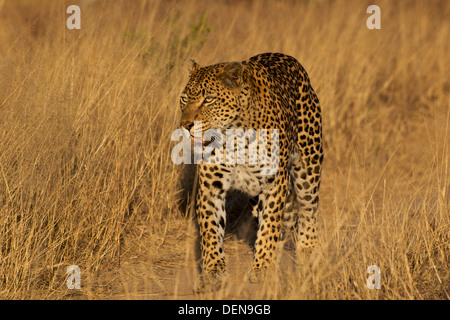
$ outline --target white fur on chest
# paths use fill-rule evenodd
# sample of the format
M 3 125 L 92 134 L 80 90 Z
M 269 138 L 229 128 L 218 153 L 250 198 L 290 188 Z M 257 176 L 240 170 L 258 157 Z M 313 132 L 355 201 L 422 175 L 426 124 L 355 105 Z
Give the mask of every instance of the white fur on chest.
M 233 168 L 232 174 L 231 187 L 235 189 L 243 191 L 251 196 L 255 196 L 261 193 L 265 185 L 266 178 L 260 174 L 260 169 L 254 166 L 238 165 Z

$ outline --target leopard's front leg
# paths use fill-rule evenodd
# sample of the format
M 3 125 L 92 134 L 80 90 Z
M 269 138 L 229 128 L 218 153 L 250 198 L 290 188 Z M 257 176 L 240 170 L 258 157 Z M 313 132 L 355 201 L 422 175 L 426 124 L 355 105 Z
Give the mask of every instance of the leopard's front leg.
M 276 176 L 274 181 L 271 186 L 260 195 L 258 206 L 258 214 L 259 226 L 255 243 L 254 258 L 250 272 L 250 280 L 253 282 L 257 280 L 259 271 L 270 267 L 276 259 L 281 234 L 282 220 L 282 214 L 286 204 L 288 179 L 287 174 L 285 170 L 280 170 Z
M 227 173 L 221 171 L 219 166 L 211 165 L 201 165 L 199 168 L 199 189 L 197 194 L 196 205 L 197 220 L 199 228 L 201 250 L 202 262 L 202 273 L 193 289 L 197 291 L 201 290 L 208 286 L 218 284 L 226 277 L 227 271 L 223 246 L 226 220 L 225 201 L 227 181 L 224 177 Z

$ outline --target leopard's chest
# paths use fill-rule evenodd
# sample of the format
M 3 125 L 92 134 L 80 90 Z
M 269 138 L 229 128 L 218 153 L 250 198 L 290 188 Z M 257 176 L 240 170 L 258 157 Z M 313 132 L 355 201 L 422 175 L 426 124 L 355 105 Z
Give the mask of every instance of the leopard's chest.
M 261 174 L 261 171 L 259 167 L 253 166 L 239 165 L 234 167 L 231 173 L 231 182 L 230 186 L 235 189 L 245 192 L 251 196 L 255 196 L 259 194 L 263 191 L 267 184 L 267 176 Z

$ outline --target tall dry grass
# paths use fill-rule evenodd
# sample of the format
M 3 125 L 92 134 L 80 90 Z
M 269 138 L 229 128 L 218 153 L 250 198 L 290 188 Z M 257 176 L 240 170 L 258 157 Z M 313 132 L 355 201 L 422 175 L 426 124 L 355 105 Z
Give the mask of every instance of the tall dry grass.
M 380 1 L 382 30 L 367 30 L 366 25 L 368 1 L 113 1 L 8 1 L 0 2 L 0 211 L 0 297 L 10 299 L 56 299 L 74 296 L 75 292 L 67 289 L 65 267 L 74 264 L 82 269 L 82 298 L 138 297 L 165 298 L 187 297 L 182 288 L 190 286 L 193 279 L 180 277 L 179 265 L 195 271 L 191 250 L 193 226 L 182 205 L 190 181 L 180 181 L 181 168 L 170 162 L 171 132 L 179 123 L 178 97 L 187 79 L 188 58 L 194 58 L 203 65 L 224 61 L 243 60 L 255 54 L 270 51 L 284 52 L 297 58 L 307 69 L 322 104 L 326 155 L 321 188 L 320 219 L 321 242 L 315 253 L 294 270 L 280 268 L 280 277 L 269 279 L 256 291 L 246 289 L 249 284 L 232 282 L 217 293 L 193 297 L 300 299 L 449 299 L 450 291 L 449 138 L 450 134 L 449 27 L 450 6 L 447 1 Z M 82 15 L 82 30 L 65 29 L 66 9 L 69 4 L 80 4 Z M 367 267 L 373 264 L 381 267 L 381 290 L 366 289 Z M 251 252 L 251 247 L 227 238 L 232 262 L 240 248 Z

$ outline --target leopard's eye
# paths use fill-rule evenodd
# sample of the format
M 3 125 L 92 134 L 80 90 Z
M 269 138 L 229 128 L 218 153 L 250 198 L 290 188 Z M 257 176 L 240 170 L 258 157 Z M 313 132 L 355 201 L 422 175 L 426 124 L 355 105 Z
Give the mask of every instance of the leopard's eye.
M 180 97 L 180 101 L 182 104 L 186 104 L 188 100 L 187 96 L 183 95 Z
M 203 104 L 211 104 L 215 99 L 215 97 L 209 96 L 208 96 L 204 99 Z

